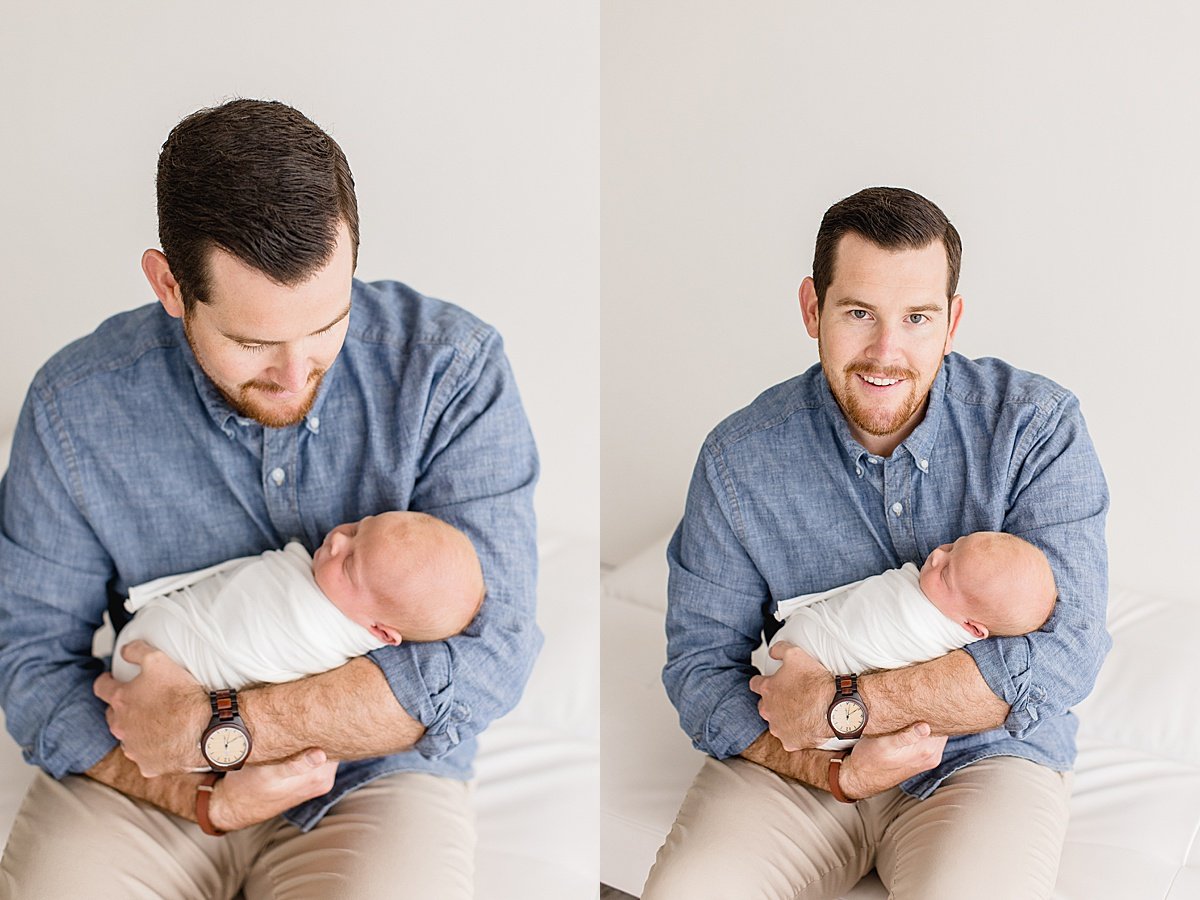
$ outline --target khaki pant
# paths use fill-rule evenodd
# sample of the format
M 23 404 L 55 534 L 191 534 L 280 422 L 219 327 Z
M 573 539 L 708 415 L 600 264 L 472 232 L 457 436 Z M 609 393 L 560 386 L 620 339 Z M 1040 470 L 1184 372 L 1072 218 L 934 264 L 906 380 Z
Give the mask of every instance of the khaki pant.
M 59 782 L 39 772 L 24 799 L 0 864 L 0 897 L 27 900 L 177 898 L 212 900 L 235 897 L 241 889 L 246 900 L 421 898 L 470 898 L 473 892 L 474 826 L 468 784 L 421 773 L 396 773 L 369 783 L 341 799 L 314 829 L 305 834 L 279 818 L 218 838 L 204 835 L 197 826 L 79 775 Z
M 707 760 L 687 794 L 674 825 L 658 855 L 642 895 L 643 900 L 784 898 L 791 900 L 842 897 L 874 866 L 891 897 L 901 900 L 1051 898 L 1067 824 L 1070 777 L 1016 757 L 993 757 L 978 762 L 950 776 L 927 801 L 916 800 L 895 789 L 852 805 L 742 759 Z

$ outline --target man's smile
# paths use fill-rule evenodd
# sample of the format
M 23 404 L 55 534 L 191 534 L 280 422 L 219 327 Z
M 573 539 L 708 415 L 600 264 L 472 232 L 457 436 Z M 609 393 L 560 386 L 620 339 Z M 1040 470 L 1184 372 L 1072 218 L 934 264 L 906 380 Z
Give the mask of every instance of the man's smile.
M 893 386 L 905 380 L 906 379 L 890 378 L 879 376 L 874 376 L 857 373 L 859 378 L 867 384 L 879 388 L 885 388 Z

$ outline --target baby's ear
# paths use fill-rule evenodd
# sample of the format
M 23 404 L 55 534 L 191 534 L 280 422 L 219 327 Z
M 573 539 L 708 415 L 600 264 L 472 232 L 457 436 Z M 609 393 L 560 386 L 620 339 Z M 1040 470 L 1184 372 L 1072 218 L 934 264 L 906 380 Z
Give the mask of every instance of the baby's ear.
M 964 628 L 970 632 L 976 639 L 986 639 L 989 635 L 989 629 L 983 624 L 968 619 L 963 624 Z
M 389 626 L 376 623 L 370 626 L 370 631 L 380 640 L 389 645 L 397 645 L 401 643 L 402 638 L 400 633 L 395 629 Z

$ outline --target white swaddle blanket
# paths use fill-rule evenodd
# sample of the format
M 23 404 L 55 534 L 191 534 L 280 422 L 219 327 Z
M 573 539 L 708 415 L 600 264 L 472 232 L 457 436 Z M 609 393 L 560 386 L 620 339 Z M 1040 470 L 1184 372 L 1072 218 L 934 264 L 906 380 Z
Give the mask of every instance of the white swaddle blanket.
M 901 567 L 826 591 L 781 601 L 774 616 L 784 624 L 770 642 L 787 641 L 803 649 L 833 674 L 856 673 L 897 668 L 933 659 L 977 640 L 969 631 L 937 609 L 919 589 L 919 568 L 910 562 Z M 765 676 L 779 670 L 780 662 L 765 655 L 756 661 Z M 820 749 L 845 749 L 856 742 L 830 739 Z
M 119 635 L 113 655 L 113 676 L 124 682 L 136 676 L 138 667 L 124 660 L 119 650 L 129 641 L 140 638 L 165 653 L 210 689 L 242 688 L 249 684 L 286 682 L 331 669 L 384 644 L 371 631 L 345 617 L 318 588 L 312 574 L 312 558 L 300 544 L 292 542 L 283 549 L 222 563 L 196 572 L 166 577 L 132 588 L 125 608 L 136 614 Z

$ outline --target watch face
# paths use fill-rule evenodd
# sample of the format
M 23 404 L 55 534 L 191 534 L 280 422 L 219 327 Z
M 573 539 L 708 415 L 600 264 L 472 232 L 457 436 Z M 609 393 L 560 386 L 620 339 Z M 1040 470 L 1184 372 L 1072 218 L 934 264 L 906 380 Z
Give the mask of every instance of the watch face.
M 836 734 L 841 735 L 853 734 L 858 731 L 864 726 L 866 717 L 865 709 L 858 701 L 846 699 L 836 703 L 830 711 L 829 717 L 831 725 Z
M 224 767 L 232 766 L 243 760 L 249 752 L 249 745 L 246 735 L 240 730 L 231 726 L 223 726 L 215 729 L 208 735 L 204 743 L 204 755 L 211 764 Z

